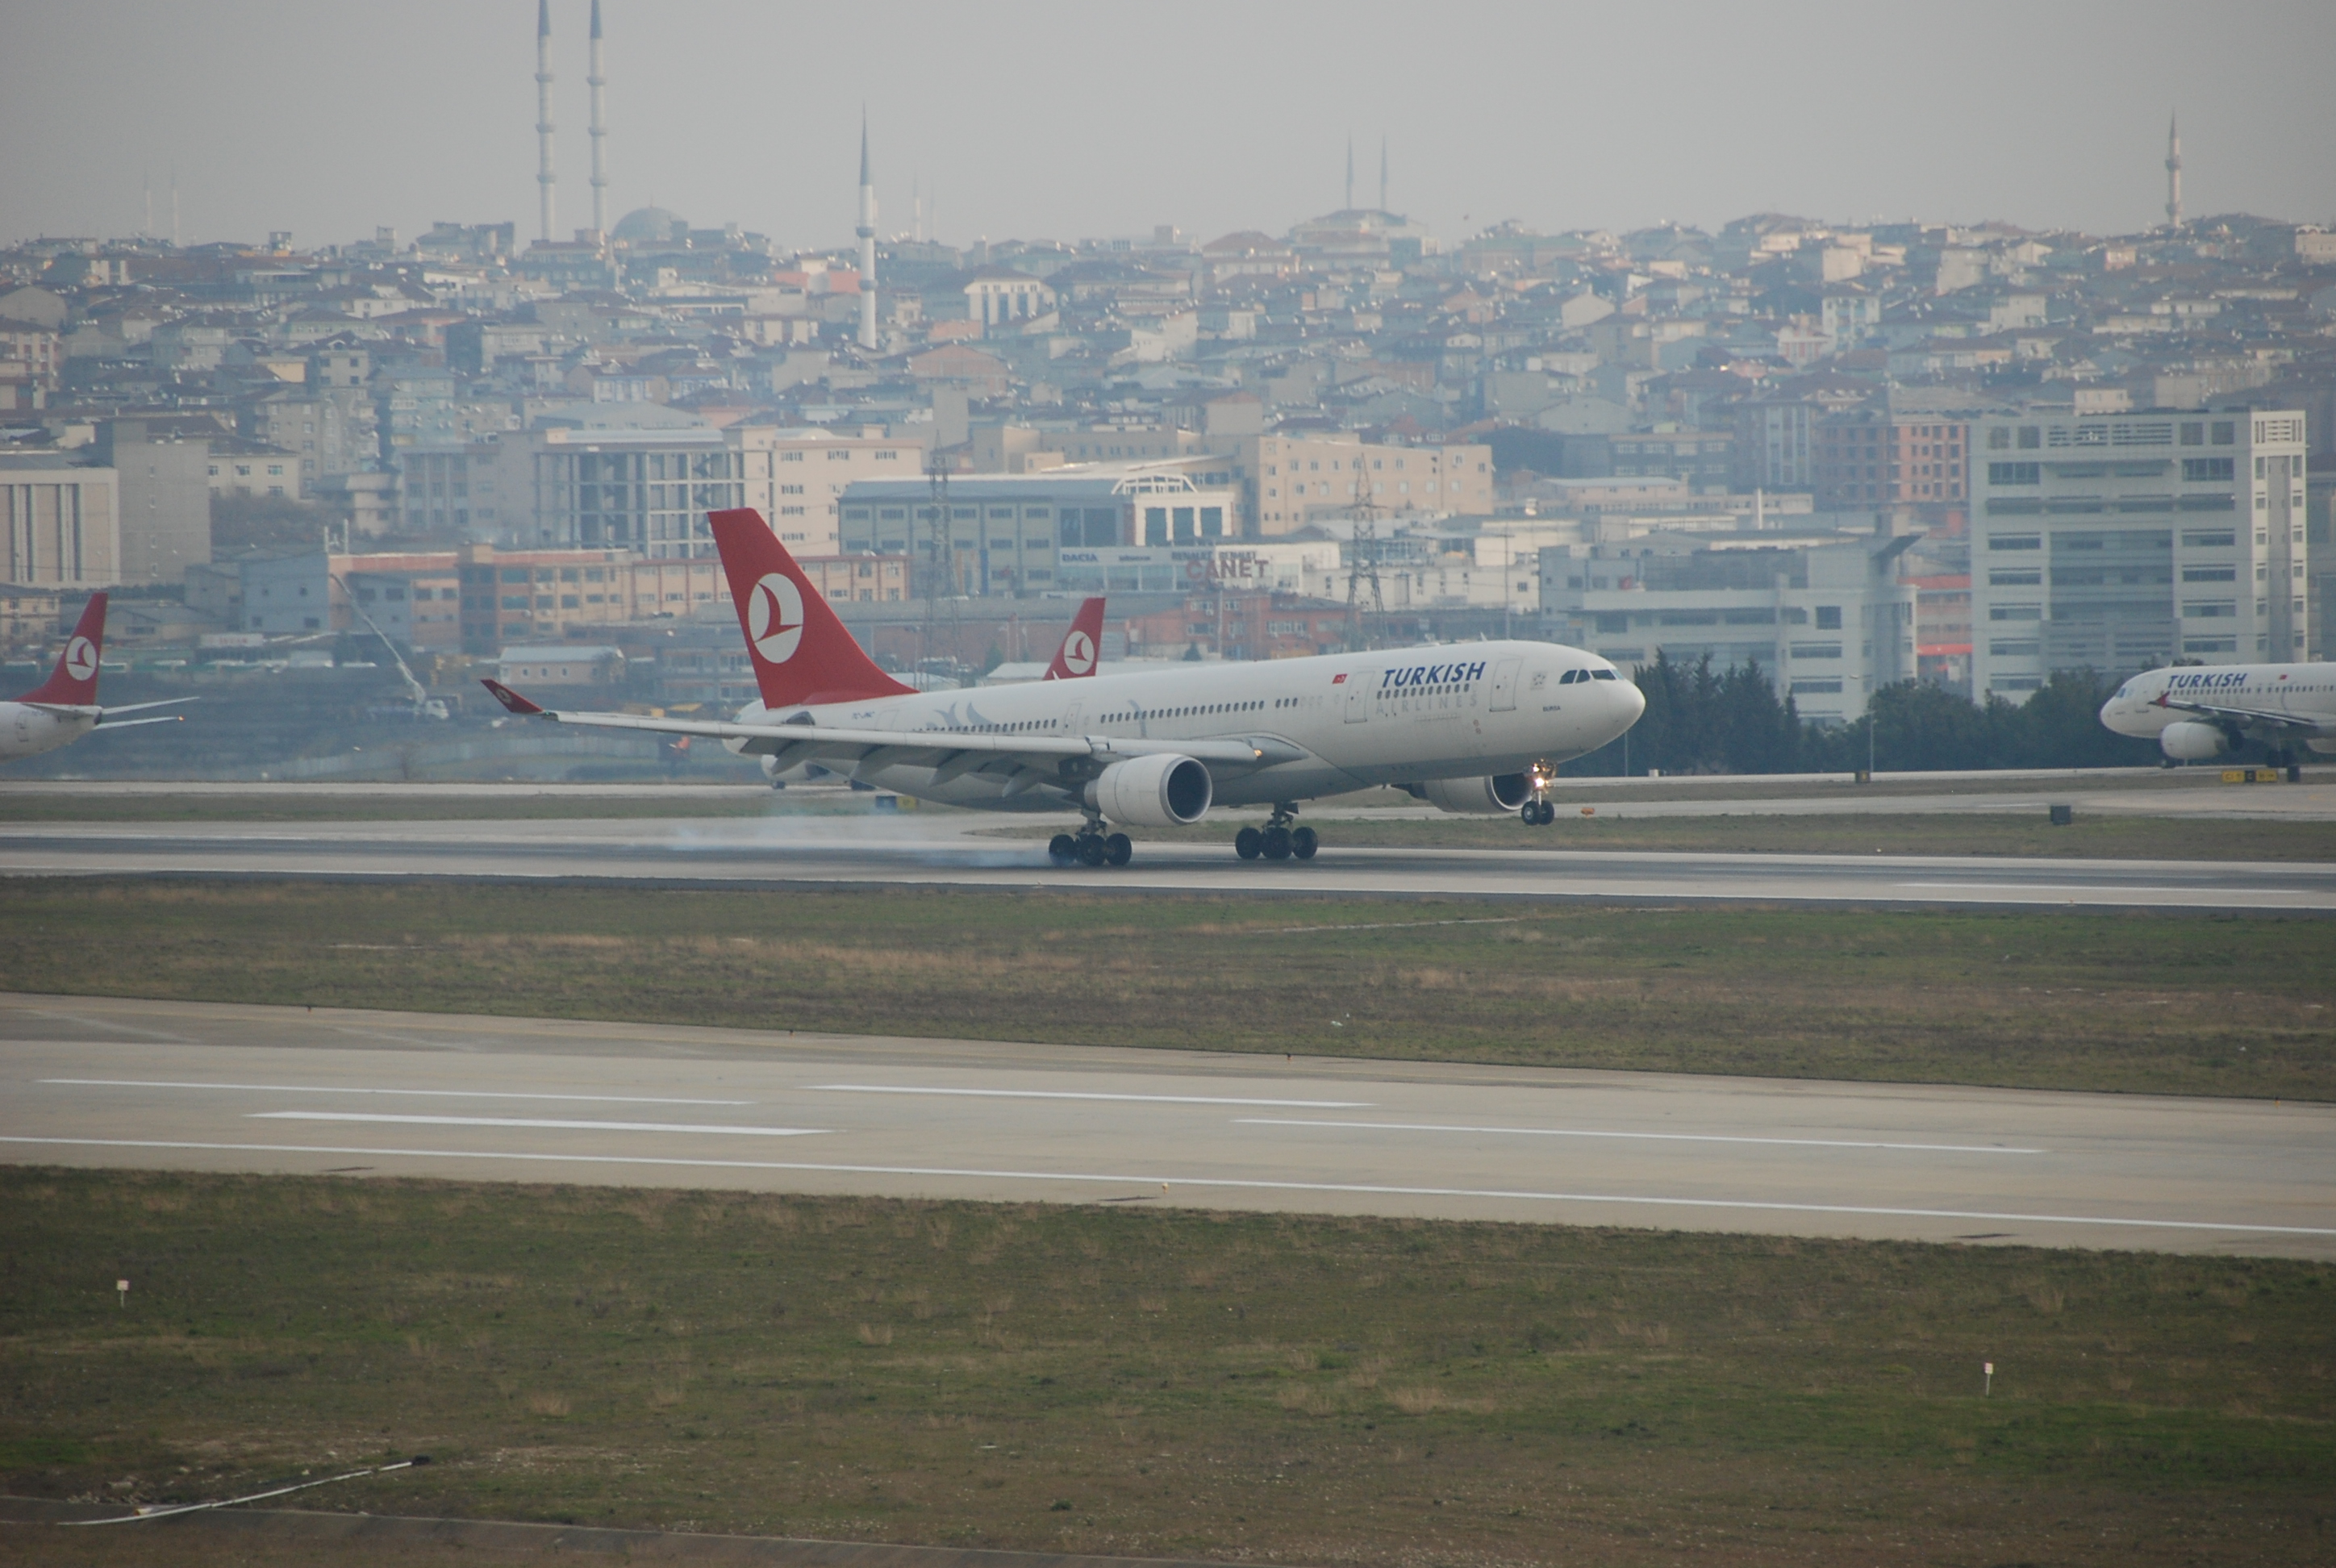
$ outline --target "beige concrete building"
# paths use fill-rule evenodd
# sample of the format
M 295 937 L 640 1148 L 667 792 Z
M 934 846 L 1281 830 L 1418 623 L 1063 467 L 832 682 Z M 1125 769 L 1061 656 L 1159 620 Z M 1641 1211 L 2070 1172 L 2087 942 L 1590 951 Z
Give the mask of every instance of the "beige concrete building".
M 862 480 L 918 478 L 923 472 L 926 450 L 919 438 L 896 439 L 879 425 L 840 428 L 740 425 L 725 432 L 736 456 L 745 504 L 760 511 L 789 550 L 798 556 L 830 556 L 840 552 L 841 502 L 847 486 Z
M 1245 437 L 1231 452 L 1235 478 L 1243 489 L 1258 538 L 1299 532 L 1323 517 L 1347 517 L 1367 503 L 1383 517 L 1394 520 L 1424 515 L 1490 516 L 1495 511 L 1492 455 L 1488 446 L 1398 446 L 1370 444 L 1348 435 L 1283 435 Z
M 102 588 L 120 582 L 119 480 L 111 468 L 74 466 L 56 453 L 0 454 L 0 581 L 24 588 Z

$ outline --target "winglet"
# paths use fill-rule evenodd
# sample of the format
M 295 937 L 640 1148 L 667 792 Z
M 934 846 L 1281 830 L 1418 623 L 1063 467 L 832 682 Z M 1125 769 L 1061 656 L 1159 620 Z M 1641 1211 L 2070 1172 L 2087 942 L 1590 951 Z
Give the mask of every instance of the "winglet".
M 98 681 L 109 595 L 101 590 L 89 599 L 48 679 L 17 701 L 89 707 L 96 704 Z
M 525 716 L 543 715 L 547 710 L 492 678 L 482 678 L 481 683 L 501 706 L 512 714 Z
M 1085 598 L 1043 679 L 1050 680 L 1092 677 L 1098 670 L 1105 598 L 1098 596 Z

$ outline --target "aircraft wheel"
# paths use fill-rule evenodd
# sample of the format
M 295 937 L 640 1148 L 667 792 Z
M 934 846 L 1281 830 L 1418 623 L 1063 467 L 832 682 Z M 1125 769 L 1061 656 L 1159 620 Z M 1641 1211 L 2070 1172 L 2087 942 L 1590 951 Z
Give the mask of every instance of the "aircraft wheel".
M 1319 835 L 1310 826 L 1299 826 L 1290 833 L 1290 852 L 1300 862 L 1309 861 L 1315 857 L 1319 848 Z
M 1529 800 L 1519 808 L 1520 822 L 1524 825 L 1530 826 L 1538 824 L 1538 803 Z
M 1050 862 L 1056 867 L 1068 867 L 1077 860 L 1077 842 L 1068 833 L 1058 833 L 1050 840 L 1047 852 Z
M 1133 846 L 1131 839 L 1124 833 L 1114 833 L 1105 842 L 1106 863 L 1114 868 L 1123 867 L 1128 864 L 1132 859 Z
M 1077 842 L 1076 853 L 1080 864 L 1091 868 L 1104 865 L 1108 852 L 1104 836 L 1097 834 L 1083 835 Z
M 1556 811 L 1553 802 L 1543 801 L 1539 803 L 1537 817 L 1537 824 L 1543 826 L 1549 826 L 1553 824 L 1556 815 Z
M 1262 833 L 1255 826 L 1244 826 L 1237 833 L 1234 844 L 1238 856 L 1244 861 L 1252 861 L 1260 857 L 1262 848 Z
M 1292 834 L 1289 829 L 1278 825 L 1266 827 L 1261 835 L 1261 851 L 1265 858 L 1274 861 L 1281 861 L 1289 858 L 1292 851 Z

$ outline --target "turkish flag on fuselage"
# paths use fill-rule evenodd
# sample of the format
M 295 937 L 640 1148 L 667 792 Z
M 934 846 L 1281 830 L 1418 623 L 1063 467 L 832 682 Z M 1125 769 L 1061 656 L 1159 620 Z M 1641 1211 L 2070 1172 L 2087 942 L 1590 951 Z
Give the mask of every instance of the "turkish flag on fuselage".
M 748 508 L 712 511 L 709 520 L 766 710 L 910 694 L 914 690 L 886 675 L 862 650 L 757 511 Z

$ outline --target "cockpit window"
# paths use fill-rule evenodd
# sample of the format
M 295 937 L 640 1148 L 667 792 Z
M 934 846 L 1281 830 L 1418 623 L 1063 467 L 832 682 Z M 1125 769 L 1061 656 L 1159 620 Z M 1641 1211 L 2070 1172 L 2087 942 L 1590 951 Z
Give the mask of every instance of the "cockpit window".
M 1618 678 L 1617 673 L 1611 667 L 1597 669 L 1590 673 L 1595 680 L 1612 681 Z

